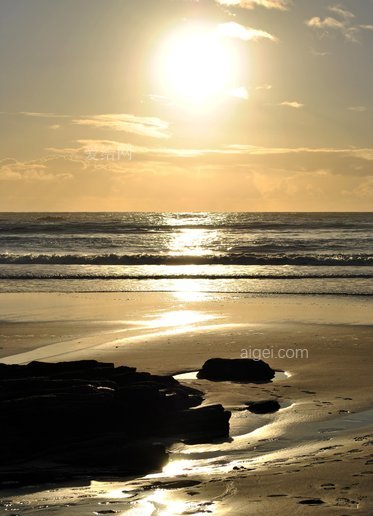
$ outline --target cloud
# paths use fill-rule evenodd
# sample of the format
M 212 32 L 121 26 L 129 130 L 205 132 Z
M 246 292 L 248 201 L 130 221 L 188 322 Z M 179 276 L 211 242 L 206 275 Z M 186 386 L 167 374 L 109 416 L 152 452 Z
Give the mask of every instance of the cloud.
M 359 158 L 368 161 L 373 161 L 373 148 L 347 147 L 349 148 L 313 147 L 263 147 L 248 145 L 231 144 L 225 147 L 228 151 L 234 151 L 240 153 L 247 153 L 251 155 L 270 155 L 277 154 L 275 155 L 288 154 L 302 154 L 339 155 Z
M 277 38 L 265 31 L 244 26 L 238 23 L 234 22 L 228 22 L 218 25 L 217 29 L 218 33 L 224 36 L 233 38 L 237 38 L 242 40 L 247 41 L 262 39 L 268 39 L 272 41 L 277 41 Z
M 215 0 L 220 4 L 226 6 L 239 7 L 247 9 L 253 9 L 258 6 L 261 6 L 268 9 L 287 10 L 291 4 L 291 0 Z
M 358 30 L 356 27 L 348 26 L 346 19 L 342 21 L 336 19 L 332 17 L 327 17 L 323 19 L 319 17 L 314 17 L 306 22 L 307 26 L 314 29 L 323 31 L 325 35 L 328 34 L 328 29 L 336 31 L 340 31 L 343 36 L 348 40 L 352 42 L 356 42 L 357 41 L 356 37 Z
M 105 128 L 117 131 L 121 131 L 138 135 L 161 139 L 170 137 L 169 128 L 169 123 L 158 118 L 154 117 L 142 117 L 129 114 L 103 114 L 90 117 L 78 118 L 73 120 L 73 123 L 82 126 L 89 126 L 97 128 Z
M 56 148 L 47 148 L 48 151 L 77 161 L 81 161 L 82 155 L 93 149 L 99 152 L 104 151 L 127 151 L 136 155 L 139 160 L 144 159 L 148 160 L 150 155 L 153 159 L 159 159 L 163 161 L 169 158 L 183 158 L 188 157 L 192 158 L 203 157 L 216 157 L 249 156 L 253 157 L 258 156 L 302 155 L 337 156 L 355 158 L 366 161 L 373 162 L 373 148 L 367 147 L 349 147 L 345 148 L 323 147 L 265 147 L 243 144 L 232 144 L 221 146 L 214 148 L 185 148 L 175 147 L 141 146 L 113 140 L 93 139 L 77 139 L 78 147 Z M 52 158 L 50 156 L 45 159 L 47 161 Z M 16 160 L 8 160 L 12 164 Z M 0 166 L 5 163 L 0 161 Z M 373 168 L 371 172 L 373 175 Z
M 271 161 L 293 167 L 295 162 L 298 169 L 328 168 L 335 173 L 351 173 L 363 175 L 373 175 L 373 148 L 361 148 L 353 147 L 349 148 L 277 147 L 263 147 L 251 145 L 232 144 L 213 148 L 194 148 L 139 146 L 111 140 L 78 140 L 79 147 L 58 149 L 46 149 L 61 156 L 81 162 L 87 160 L 87 153 L 94 152 L 113 155 L 117 158 L 122 154 L 123 160 L 130 153 L 133 157 L 133 162 L 152 162 L 171 163 L 180 160 L 197 161 L 206 164 L 220 164 L 240 166 L 245 163 L 265 163 L 266 167 Z M 106 161 L 102 156 L 101 161 Z M 118 158 L 113 161 L 120 161 Z
M 252 210 L 327 211 L 370 210 L 373 200 L 373 148 L 350 148 L 266 147 L 234 144 L 212 148 L 185 148 L 154 146 L 138 146 L 115 140 L 77 140 L 75 148 L 52 149 L 55 153 L 37 160 L 21 162 L 11 158 L 0 161 L 0 201 L 4 210 L 76 211 L 81 210 L 155 210 L 247 210 L 249 205 Z M 98 151 L 94 160 L 87 154 Z M 133 159 L 128 159 L 128 151 L 133 152 Z
M 324 56 L 330 55 L 330 52 L 324 51 L 319 51 L 312 48 L 311 49 L 311 53 L 315 56 L 326 57 Z
M 285 101 L 279 104 L 282 106 L 289 107 L 297 109 L 304 107 L 304 104 L 301 103 L 297 101 Z
M 32 117 L 43 118 L 71 118 L 71 116 L 69 115 L 52 113 L 44 112 L 46 113 L 38 112 L 20 112 L 21 115 Z
M 307 26 L 314 28 L 322 29 L 326 28 L 337 29 L 344 29 L 345 27 L 345 23 L 336 19 L 331 17 L 327 17 L 322 20 L 320 17 L 314 17 L 309 20 L 306 23 Z
M 148 94 L 143 96 L 149 100 L 149 101 L 160 104 L 166 106 L 170 106 L 174 104 L 174 101 L 173 101 L 169 98 L 165 96 L 156 94 Z
M 139 161 L 144 160 L 148 161 L 150 155 L 153 160 L 163 160 L 171 158 L 189 158 L 200 157 L 215 154 L 222 154 L 235 153 L 235 151 L 230 151 L 226 149 L 208 149 L 153 147 L 140 146 L 113 140 L 93 139 L 81 139 L 77 140 L 79 147 L 49 148 L 45 150 L 66 158 L 78 160 L 85 159 L 89 161 L 104 161 L 106 155 L 114 155 L 115 158 L 132 156 L 134 160 Z
M 371 210 L 373 199 L 373 148 L 270 148 L 245 145 L 231 145 L 223 147 L 207 149 L 169 148 L 138 148 L 139 155 L 134 160 L 104 159 L 97 161 L 79 158 L 74 155 L 67 157 L 58 154 L 32 161 L 20 162 L 11 158 L 0 161 L 0 199 L 4 210 L 37 210 L 45 211 L 110 210 L 185 211 L 192 210 L 243 210 L 298 211 Z M 108 140 L 82 140 L 79 149 L 103 146 L 112 148 L 126 144 Z
M 111 114 L 89 115 L 77 115 L 63 114 L 44 112 L 19 112 L 18 115 L 37 118 L 49 119 L 58 118 L 70 119 L 73 124 L 83 126 L 98 128 L 106 128 L 115 131 L 121 131 L 137 135 L 160 139 L 171 137 L 169 130 L 169 123 L 156 117 L 139 116 L 131 114 Z M 62 128 L 60 124 L 55 123 L 48 126 L 50 129 L 55 130 Z
M 310 19 L 305 22 L 307 26 L 316 30 L 323 31 L 324 34 L 328 34 L 328 30 L 341 33 L 346 40 L 352 42 L 358 42 L 358 36 L 361 30 L 373 30 L 373 25 L 364 25 L 354 24 L 355 15 L 350 11 L 338 4 L 327 9 L 334 14 L 338 18 L 328 16 L 323 19 L 317 16 Z
M 328 9 L 328 10 L 347 20 L 350 19 L 355 18 L 355 15 L 351 12 L 341 6 L 342 5 L 337 4 L 339 5 L 331 6 Z
M 22 162 L 14 159 L 8 159 L 0 162 L 0 182 L 20 182 L 30 184 L 66 181 L 70 176 L 68 171 L 69 165 L 75 168 L 83 169 L 85 164 L 75 159 L 67 159 L 64 157 L 48 156 L 37 160 L 31 160 Z
M 85 163 L 85 167 L 98 162 L 132 161 L 134 155 L 139 156 L 148 154 L 148 148 L 112 140 L 94 139 L 80 139 L 76 141 L 80 147 L 70 147 L 60 148 L 50 147 L 46 149 L 47 151 L 57 155 L 68 160 L 74 160 Z
M 1 160 L 0 161 L 0 168 L 6 166 L 13 165 L 17 163 L 17 160 L 13 158 L 5 158 Z
M 268 84 L 263 84 L 258 86 L 254 89 L 259 90 L 265 90 L 267 91 L 272 89 L 272 85 Z
M 364 112 L 368 109 L 364 106 L 349 106 L 347 109 L 351 111 L 360 112 Z
M 233 97 L 240 98 L 246 100 L 249 98 L 249 94 L 247 89 L 244 87 L 239 87 L 229 91 L 228 95 Z

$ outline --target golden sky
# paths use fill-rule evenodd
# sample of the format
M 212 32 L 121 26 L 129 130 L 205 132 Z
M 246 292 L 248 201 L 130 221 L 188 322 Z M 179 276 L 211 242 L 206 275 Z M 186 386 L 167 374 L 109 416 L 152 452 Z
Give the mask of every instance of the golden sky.
M 373 0 L 344 0 L 340 3 L 318 0 L 0 0 L 0 210 L 9 211 L 373 211 L 373 66 Z

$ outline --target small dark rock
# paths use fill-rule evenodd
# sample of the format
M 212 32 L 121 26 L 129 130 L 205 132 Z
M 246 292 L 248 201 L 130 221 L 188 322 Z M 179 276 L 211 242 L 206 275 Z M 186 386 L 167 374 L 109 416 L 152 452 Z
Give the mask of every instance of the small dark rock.
M 274 378 L 275 372 L 268 364 L 261 360 L 243 359 L 231 359 L 213 358 L 208 360 L 203 364 L 202 368 L 197 374 L 197 378 L 215 381 L 254 382 L 267 382 Z
M 306 505 L 321 505 L 325 503 L 325 502 L 320 499 L 307 499 L 299 502 L 299 504 Z
M 265 401 L 251 402 L 247 403 L 249 411 L 256 414 L 264 414 L 277 412 L 281 407 L 277 400 L 266 400 Z

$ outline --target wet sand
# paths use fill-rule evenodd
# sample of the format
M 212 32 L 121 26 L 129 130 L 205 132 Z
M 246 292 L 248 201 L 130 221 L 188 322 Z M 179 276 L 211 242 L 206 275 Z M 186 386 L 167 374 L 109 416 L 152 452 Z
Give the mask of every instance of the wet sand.
M 270 356 L 262 358 L 274 368 L 285 371 L 288 375 L 280 375 L 271 384 L 247 385 L 185 378 L 184 382 L 206 392 L 205 404 L 220 403 L 232 411 L 230 441 L 205 445 L 177 445 L 172 448 L 170 462 L 161 474 L 119 482 L 89 482 L 83 479 L 80 486 L 46 486 L 0 493 L 2 506 L 20 514 L 103 514 L 109 510 L 119 514 L 201 514 L 207 512 L 219 514 L 342 514 L 373 514 L 373 504 L 370 491 L 373 471 L 373 403 L 371 371 L 372 357 L 372 300 L 362 297 L 213 295 L 189 292 L 177 294 L 148 293 L 78 294 L 0 294 L 0 361 L 7 363 L 24 363 L 34 359 L 53 361 L 91 358 L 133 366 L 155 373 L 172 373 L 198 370 L 206 359 L 213 357 L 239 358 L 242 353 L 266 352 Z M 278 413 L 264 415 L 252 414 L 244 409 L 246 401 L 277 399 L 282 407 Z M 303 351 L 302 357 L 279 356 L 280 350 Z

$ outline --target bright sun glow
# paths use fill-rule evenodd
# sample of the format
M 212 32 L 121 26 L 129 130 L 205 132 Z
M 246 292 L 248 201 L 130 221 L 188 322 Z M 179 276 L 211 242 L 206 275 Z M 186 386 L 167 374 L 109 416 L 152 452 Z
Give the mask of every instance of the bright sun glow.
M 196 26 L 173 32 L 162 44 L 156 62 L 155 72 L 158 83 L 164 93 L 178 102 L 183 102 L 189 105 L 207 105 L 215 102 L 227 94 L 237 85 L 236 81 L 238 68 L 233 43 L 228 39 L 221 35 L 218 31 Z

